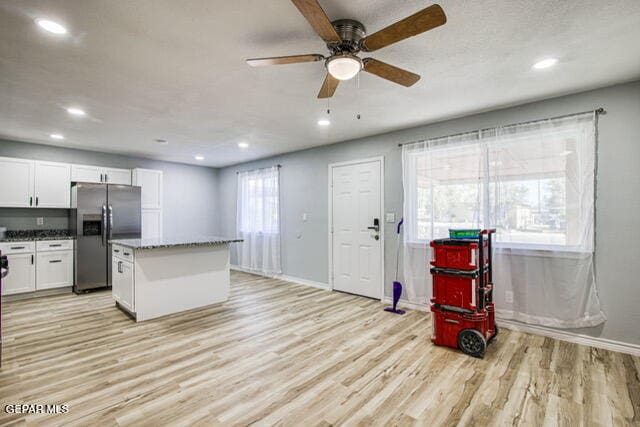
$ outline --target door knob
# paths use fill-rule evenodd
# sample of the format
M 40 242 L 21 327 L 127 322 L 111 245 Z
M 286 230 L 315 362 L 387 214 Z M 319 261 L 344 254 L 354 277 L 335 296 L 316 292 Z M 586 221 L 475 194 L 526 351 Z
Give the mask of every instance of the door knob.
M 378 218 L 374 218 L 373 221 L 373 226 L 367 227 L 367 229 L 372 230 L 376 230 L 374 231 L 379 232 L 380 231 L 379 220 Z

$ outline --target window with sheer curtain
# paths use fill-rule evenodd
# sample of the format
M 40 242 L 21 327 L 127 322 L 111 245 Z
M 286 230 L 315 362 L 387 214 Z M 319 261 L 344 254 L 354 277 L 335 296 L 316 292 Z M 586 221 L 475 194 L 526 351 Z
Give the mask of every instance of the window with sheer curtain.
M 279 182 L 279 167 L 275 166 L 267 168 L 238 173 L 237 212 L 236 225 L 237 231 L 243 242 L 236 245 L 239 266 L 248 270 L 268 274 L 276 274 L 281 272 L 280 245 Z
M 605 318 L 600 309 L 593 271 L 594 231 L 594 208 L 596 121 L 594 113 L 584 114 L 478 131 L 403 146 L 404 213 L 406 228 L 403 264 L 409 298 L 421 303 L 430 297 L 431 282 L 426 267 L 430 258 L 429 240 L 446 237 L 450 228 L 496 228 L 496 283 L 504 288 L 499 292 L 512 292 L 514 303 L 501 303 L 503 317 L 555 327 L 583 327 L 601 323 Z

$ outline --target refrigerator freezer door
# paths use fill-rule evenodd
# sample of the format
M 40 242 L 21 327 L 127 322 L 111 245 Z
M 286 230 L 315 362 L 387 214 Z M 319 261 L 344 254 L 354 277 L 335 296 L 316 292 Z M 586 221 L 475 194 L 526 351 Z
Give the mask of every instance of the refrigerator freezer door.
M 105 218 L 107 203 L 106 194 L 106 184 L 97 184 L 77 183 L 72 190 L 73 207 L 72 221 L 76 222 L 72 226 L 76 233 L 75 256 L 75 281 L 74 290 L 81 291 L 107 286 L 107 263 L 108 246 L 105 239 L 106 227 Z
M 141 187 L 124 185 L 113 185 L 109 184 L 107 192 L 108 212 L 108 239 L 129 239 L 141 237 Z M 111 251 L 109 250 L 107 256 L 107 265 L 111 266 Z M 111 286 L 111 268 L 109 266 L 108 270 L 108 282 Z

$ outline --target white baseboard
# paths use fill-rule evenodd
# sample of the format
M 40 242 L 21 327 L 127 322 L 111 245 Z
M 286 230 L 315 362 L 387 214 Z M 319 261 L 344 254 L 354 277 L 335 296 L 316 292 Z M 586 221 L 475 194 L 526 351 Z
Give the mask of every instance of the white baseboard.
M 283 274 L 270 275 L 245 269 L 239 266 L 235 265 L 231 265 L 230 269 L 256 275 L 273 278 L 284 281 L 303 285 L 325 290 L 331 290 L 330 286 L 326 283 L 300 278 L 295 277 Z
M 629 354 L 635 356 L 640 356 L 640 345 L 633 344 L 571 332 L 559 330 L 542 326 L 525 324 L 515 321 L 496 317 L 498 325 L 507 329 L 548 337 L 559 340 L 587 346 Z M 426 304 L 418 304 L 400 300 L 398 304 L 399 307 L 412 309 L 425 312 L 430 312 L 430 307 Z M 392 297 L 384 297 L 383 302 L 386 304 L 392 304 Z
M 503 319 L 498 319 L 499 326 L 512 330 L 534 334 L 573 343 L 628 354 L 635 356 L 640 356 L 640 345 L 627 343 L 603 338 L 554 329 L 542 326 L 524 324 L 515 321 Z
M 430 312 L 430 306 L 423 304 L 412 303 L 408 301 L 400 299 L 398 303 L 398 307 L 405 308 L 426 312 Z M 393 302 L 393 297 L 384 296 L 382 303 L 391 305 Z
M 640 345 L 633 344 L 575 333 L 550 328 L 542 326 L 525 324 L 512 320 L 497 318 L 499 326 L 508 329 L 547 337 L 559 340 L 587 346 L 628 354 L 635 356 L 640 356 Z M 280 275 L 270 276 L 246 270 L 232 264 L 231 269 L 268 277 L 273 277 L 285 281 L 304 285 L 326 290 L 332 290 L 328 284 L 294 277 L 286 275 Z M 430 312 L 430 306 L 427 304 L 412 303 L 405 300 L 400 300 L 398 304 L 399 307 L 425 312 Z M 392 304 L 393 298 L 385 296 L 382 302 L 385 304 Z

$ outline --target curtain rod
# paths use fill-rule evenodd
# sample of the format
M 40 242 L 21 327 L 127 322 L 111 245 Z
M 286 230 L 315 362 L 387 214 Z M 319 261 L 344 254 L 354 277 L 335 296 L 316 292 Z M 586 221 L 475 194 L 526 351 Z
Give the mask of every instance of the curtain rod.
M 507 125 L 503 126 L 498 126 L 489 128 L 485 128 L 478 130 L 473 130 L 454 134 L 431 138 L 427 138 L 430 139 L 437 139 L 449 137 L 453 137 L 476 132 L 482 132 L 486 131 L 500 127 L 509 127 L 521 125 L 529 124 L 541 121 L 546 120 L 560 119 L 579 115 L 586 114 L 592 112 L 599 114 L 604 114 L 607 112 L 601 107 L 594 110 L 590 110 L 577 113 L 573 113 L 559 116 L 553 117 L 546 119 L 539 119 L 521 122 Z M 422 142 L 428 139 L 426 139 L 419 140 L 405 143 L 399 143 L 397 147 L 401 147 L 404 145 L 409 145 Z
M 274 166 L 269 166 L 271 167 L 258 168 L 249 170 L 237 171 L 236 170 L 236 174 L 238 174 L 242 172 L 251 172 L 260 170 L 265 169 L 267 169 Z M 274 165 L 278 168 L 280 168 L 283 166 L 279 164 Z

